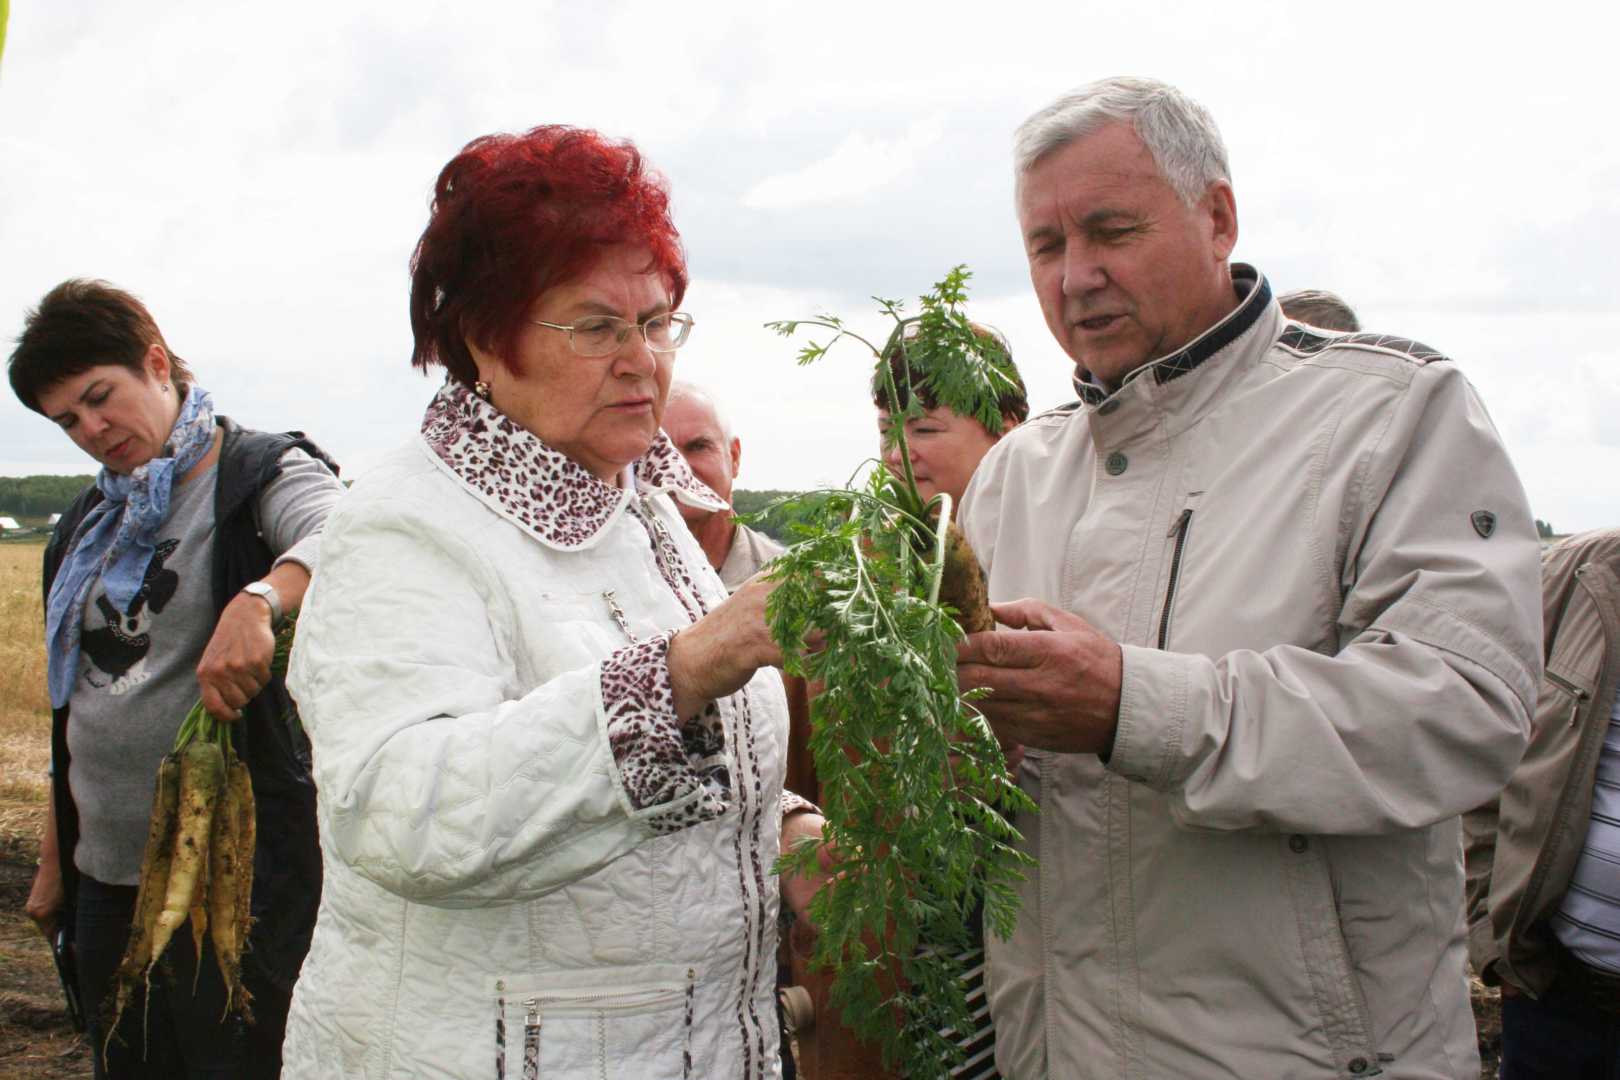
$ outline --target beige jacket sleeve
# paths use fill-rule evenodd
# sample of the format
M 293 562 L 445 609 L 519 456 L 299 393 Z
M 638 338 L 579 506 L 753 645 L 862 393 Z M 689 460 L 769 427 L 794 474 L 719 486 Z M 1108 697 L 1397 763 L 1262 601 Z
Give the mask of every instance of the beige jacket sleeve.
M 1335 454 L 1357 455 L 1337 499 L 1324 499 L 1319 513 L 1337 516 L 1318 533 L 1339 538 L 1342 605 L 1337 619 L 1339 650 L 1333 656 L 1288 644 L 1212 657 L 1125 646 L 1122 695 L 1111 769 L 1172 796 L 1172 814 L 1187 827 L 1227 830 L 1256 828 L 1327 834 L 1369 834 L 1424 826 L 1477 807 L 1504 785 L 1526 744 L 1541 664 L 1538 543 L 1522 489 L 1494 428 L 1471 387 L 1451 363 L 1443 361 L 1420 368 L 1370 432 L 1335 432 Z M 1470 523 L 1476 509 L 1496 514 L 1495 530 L 1485 538 Z M 1233 581 L 1233 603 L 1263 583 Z
M 1466 887 L 1466 912 L 1470 958 L 1475 970 L 1489 985 L 1502 981 L 1492 968 L 1501 956 L 1503 937 L 1498 936 L 1490 913 L 1493 906 L 1492 888 L 1496 865 L 1501 792 L 1496 793 L 1486 802 L 1463 816 Z M 1588 555 L 1584 547 L 1566 545 L 1548 550 L 1542 558 L 1541 588 L 1544 663 L 1551 658 L 1559 632 L 1562 613 L 1566 611 L 1576 581 L 1575 568 Z M 1517 856 L 1521 859 L 1534 859 L 1540 851 L 1524 851 L 1522 842 Z

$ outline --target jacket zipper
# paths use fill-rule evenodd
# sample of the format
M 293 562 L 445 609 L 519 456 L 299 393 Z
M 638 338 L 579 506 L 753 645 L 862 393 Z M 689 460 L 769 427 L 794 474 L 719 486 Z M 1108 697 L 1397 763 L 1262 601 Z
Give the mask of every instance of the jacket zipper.
M 522 1080 L 539 1080 L 539 1066 L 541 1022 L 538 998 L 530 998 L 523 1001 L 526 1008 L 523 1049 Z
M 1568 725 L 1573 726 L 1578 718 L 1580 710 L 1590 696 L 1588 692 L 1566 679 L 1547 669 L 1543 674 L 1547 680 L 1570 694 L 1573 699 L 1568 720 Z
M 1169 578 L 1158 633 L 1157 647 L 1162 651 L 1167 648 L 1172 610 L 1177 590 L 1182 559 L 1193 513 L 1192 507 L 1187 507 L 1183 511 L 1167 535 L 1176 537 L 1170 567 Z

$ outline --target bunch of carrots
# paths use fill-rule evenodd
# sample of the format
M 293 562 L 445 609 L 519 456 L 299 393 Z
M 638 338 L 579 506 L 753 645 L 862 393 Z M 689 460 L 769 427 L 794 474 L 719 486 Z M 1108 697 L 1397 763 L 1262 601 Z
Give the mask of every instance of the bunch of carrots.
M 249 931 L 256 834 L 255 802 L 249 772 L 232 746 L 232 724 L 215 721 L 198 701 L 181 724 L 173 750 L 159 766 L 147 841 L 142 864 L 135 913 L 125 953 L 117 973 L 116 1013 L 108 1037 L 138 988 L 150 985 L 151 974 L 174 935 L 189 918 L 200 974 L 203 939 L 208 936 L 226 989 L 224 1019 L 233 1012 L 251 1021 L 250 996 L 241 981 L 241 959 Z M 271 673 L 284 675 L 293 637 L 293 621 L 288 619 L 277 636 Z

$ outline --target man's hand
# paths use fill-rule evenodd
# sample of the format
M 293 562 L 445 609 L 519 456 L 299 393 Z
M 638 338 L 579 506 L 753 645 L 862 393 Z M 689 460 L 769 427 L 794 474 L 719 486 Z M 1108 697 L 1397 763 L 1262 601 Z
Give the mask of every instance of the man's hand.
M 248 594 L 237 594 L 225 608 L 196 668 L 203 707 L 217 720 L 229 723 L 240 718 L 242 708 L 260 692 L 269 680 L 275 640 L 271 626 L 270 609 L 262 599 Z
M 65 900 L 65 893 L 58 860 L 53 843 L 49 851 L 43 851 L 25 906 L 26 913 L 48 941 L 53 939 Z
M 992 694 L 976 702 L 1004 743 L 1068 753 L 1104 753 L 1111 747 L 1118 715 L 1122 677 L 1121 647 L 1079 617 L 1040 601 L 1027 599 L 991 607 L 998 622 L 1012 629 L 971 634 L 958 646 L 958 676 L 961 689 L 988 688 Z

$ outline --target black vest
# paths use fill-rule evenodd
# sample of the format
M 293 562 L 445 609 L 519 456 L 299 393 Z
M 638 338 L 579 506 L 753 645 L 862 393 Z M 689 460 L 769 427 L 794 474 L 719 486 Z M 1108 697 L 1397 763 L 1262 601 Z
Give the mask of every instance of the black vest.
M 255 920 L 244 962 L 257 964 L 270 980 L 290 990 L 308 948 L 320 895 L 321 867 L 308 743 L 282 679 L 277 676 L 246 707 L 233 733 L 233 744 L 250 771 L 256 800 L 257 834 L 251 914 Z M 246 430 L 222 416 L 217 421 L 224 430 L 216 476 L 215 501 L 216 538 L 212 561 L 211 592 L 216 619 L 242 586 L 267 574 L 275 557 L 260 534 L 254 511 L 258 495 L 281 471 L 280 457 L 296 446 L 336 471 L 338 466 L 300 432 L 269 433 Z M 71 929 L 78 879 L 74 856 L 79 830 L 68 782 L 70 763 L 66 737 L 69 707 L 52 711 L 52 795 L 66 904 L 63 923 Z M 55 527 L 45 551 L 43 581 L 45 598 L 85 516 L 104 497 L 94 485 L 82 492 Z

